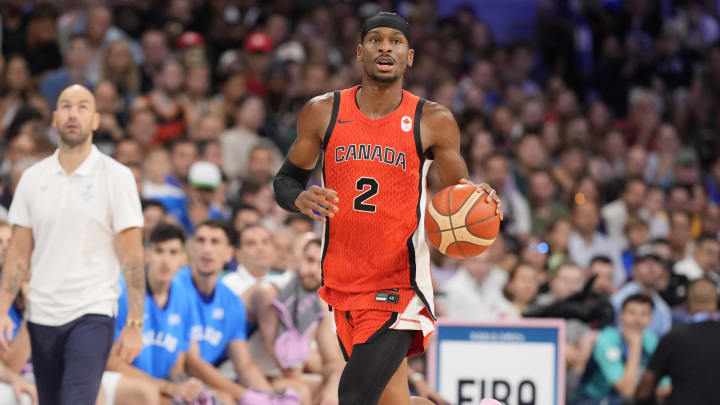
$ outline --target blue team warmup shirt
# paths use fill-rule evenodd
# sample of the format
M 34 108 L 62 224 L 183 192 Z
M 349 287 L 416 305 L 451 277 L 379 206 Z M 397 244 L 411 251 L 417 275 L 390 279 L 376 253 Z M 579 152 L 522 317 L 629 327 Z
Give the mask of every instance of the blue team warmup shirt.
M 10 307 L 9 314 L 14 324 L 14 325 L 12 336 L 12 340 L 13 338 L 14 340 L 17 335 L 20 328 L 20 326 L 23 320 L 23 316 L 13 303 Z
M 192 301 L 197 308 L 201 327 L 193 337 L 198 343 L 201 357 L 209 363 L 217 366 L 228 357 L 227 352 L 227 345 L 234 340 L 246 340 L 246 311 L 242 302 L 228 287 L 218 280 L 213 295 L 208 297 L 203 295 L 195 288 L 189 267 L 185 267 L 178 272 L 174 279 L 188 292 L 185 296 L 188 301 Z
M 188 352 L 193 331 L 192 328 L 199 325 L 198 315 L 192 301 L 186 299 L 192 292 L 185 290 L 185 286 L 173 279 L 168 296 L 168 300 L 164 308 L 158 307 L 148 287 L 145 299 L 144 310 L 143 347 L 142 351 L 132 364 L 146 373 L 156 378 L 164 379 L 168 377 L 171 370 L 181 352 Z M 128 299 L 126 286 L 123 276 L 120 280 L 122 292 L 118 302 L 118 314 L 116 320 L 115 339 L 117 339 L 126 323 L 128 308 Z

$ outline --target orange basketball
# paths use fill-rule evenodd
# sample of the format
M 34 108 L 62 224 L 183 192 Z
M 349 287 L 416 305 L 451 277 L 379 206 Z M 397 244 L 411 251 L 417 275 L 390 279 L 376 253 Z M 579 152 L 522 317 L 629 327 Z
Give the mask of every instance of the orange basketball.
M 496 213 L 496 203 L 492 200 L 486 201 L 487 194 L 483 192 L 477 192 L 477 187 L 472 185 L 456 185 L 447 187 L 440 191 L 427 206 L 424 223 L 426 231 L 432 245 L 445 255 L 455 258 L 467 258 L 477 256 L 486 250 L 494 241 L 499 231 L 500 220 Z

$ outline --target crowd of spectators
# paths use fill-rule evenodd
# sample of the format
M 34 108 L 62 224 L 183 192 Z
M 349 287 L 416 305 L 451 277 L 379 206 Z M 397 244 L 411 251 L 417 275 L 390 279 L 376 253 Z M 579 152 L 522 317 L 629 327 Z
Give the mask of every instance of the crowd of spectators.
M 460 7 L 452 16 L 437 16 L 433 0 L 402 1 L 178 0 L 8 0 L 2 3 L 2 55 L 0 62 L 1 217 L 5 216 L 22 171 L 53 152 L 57 132 L 50 124 L 59 91 L 75 82 L 93 89 L 101 119 L 93 141 L 99 149 L 132 169 L 143 201 L 145 243 L 149 248 L 151 231 L 160 222 L 178 223 L 192 237 L 195 227 L 209 219 L 226 220 L 236 232 L 259 223 L 273 235 L 268 268 L 277 273 L 297 271 L 296 239 L 320 227 L 306 216 L 284 212 L 275 202 L 270 182 L 296 134 L 296 113 L 313 96 L 359 84 L 361 71 L 354 56 L 363 19 L 382 10 L 398 10 L 409 22 L 415 62 L 405 75 L 405 89 L 450 108 L 459 123 L 463 151 L 472 181 L 489 183 L 505 202 L 501 235 L 483 256 L 458 262 L 434 251 L 432 261 L 439 315 L 462 320 L 516 319 L 527 315 L 568 318 L 568 396 L 581 402 L 632 396 L 634 381 L 612 362 L 618 339 L 632 340 L 632 350 L 652 352 L 659 339 L 689 315 L 684 305 L 689 283 L 701 277 L 720 282 L 720 3 L 708 0 L 538 1 L 534 37 L 521 42 L 499 43 L 477 7 Z M 228 271 L 250 266 L 239 253 L 225 267 Z M 430 170 L 430 191 L 439 192 L 439 182 Z M 436 395 L 421 381 L 415 388 L 425 395 Z M 421 362 L 410 364 L 422 372 Z

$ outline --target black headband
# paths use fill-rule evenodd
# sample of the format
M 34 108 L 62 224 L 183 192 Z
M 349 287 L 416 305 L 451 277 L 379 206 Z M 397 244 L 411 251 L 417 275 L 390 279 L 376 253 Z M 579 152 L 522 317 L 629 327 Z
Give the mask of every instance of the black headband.
M 384 12 L 380 12 L 364 21 L 362 28 L 361 35 L 361 43 L 369 31 L 375 28 L 382 27 L 386 27 L 395 29 L 403 33 L 409 43 L 409 23 L 406 21 L 396 13 Z

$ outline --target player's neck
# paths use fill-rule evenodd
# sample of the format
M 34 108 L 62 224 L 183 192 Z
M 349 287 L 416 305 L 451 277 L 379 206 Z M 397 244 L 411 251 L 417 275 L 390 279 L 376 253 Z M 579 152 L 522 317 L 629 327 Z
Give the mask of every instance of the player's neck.
M 195 286 L 200 293 L 207 296 L 211 296 L 214 292 L 215 288 L 220 276 L 220 273 L 211 275 L 205 275 L 195 271 L 192 271 L 191 275 Z
M 92 149 L 92 142 L 87 142 L 80 145 L 74 146 L 67 145 L 62 142 L 60 142 L 58 146 L 58 159 L 61 166 L 68 175 L 73 173 L 88 157 Z
M 161 308 L 165 306 L 168 300 L 169 296 L 169 283 L 159 280 L 157 280 L 152 277 L 148 276 L 148 280 L 147 280 L 150 291 L 157 306 Z
M 372 119 L 377 119 L 389 114 L 396 110 L 402 101 L 402 80 L 399 79 L 395 82 L 388 85 L 379 85 L 369 80 L 363 80 L 362 86 L 358 90 L 356 94 L 356 102 L 358 107 L 363 114 Z

